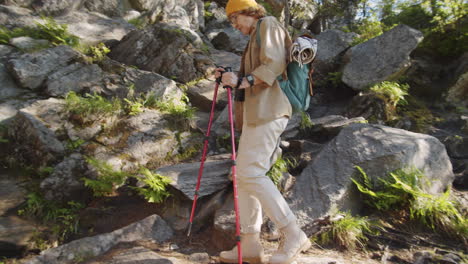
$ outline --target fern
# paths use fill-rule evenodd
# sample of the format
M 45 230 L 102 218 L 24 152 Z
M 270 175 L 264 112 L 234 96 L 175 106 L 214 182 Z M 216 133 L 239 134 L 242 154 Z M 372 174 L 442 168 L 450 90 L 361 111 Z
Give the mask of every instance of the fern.
M 414 169 L 400 169 L 389 173 L 390 178 L 387 180 L 380 180 L 383 184 L 379 190 L 373 186 L 365 172 L 360 167 L 356 166 L 361 175 L 361 181 L 352 179 L 358 190 L 363 194 L 364 202 L 371 207 L 382 211 L 386 211 L 394 208 L 409 211 L 410 218 L 418 221 L 424 225 L 430 228 L 460 240 L 466 245 L 468 242 L 466 238 L 468 237 L 468 222 L 465 216 L 459 212 L 455 203 L 450 200 L 450 189 L 446 191 L 443 195 L 437 196 L 426 193 L 423 189 L 421 180 L 424 176 L 421 171 Z
M 97 170 L 98 174 L 98 179 L 81 178 L 86 186 L 92 189 L 94 194 L 96 197 L 108 195 L 112 193 L 115 186 L 121 186 L 130 175 L 127 173 L 113 169 L 112 166 L 104 162 L 91 157 L 86 157 L 86 161 L 93 167 Z
M 164 199 L 170 196 L 170 193 L 166 189 L 167 185 L 168 185 L 172 182 L 171 178 L 155 173 L 152 173 L 148 168 L 143 168 L 139 171 L 144 176 L 140 179 L 147 185 L 147 188 L 133 187 L 135 189 L 149 202 L 154 203 L 160 203 L 164 201 Z
M 344 213 L 338 212 L 342 217 L 336 221 L 332 222 L 331 227 L 328 231 L 320 234 L 318 238 L 318 242 L 322 244 L 330 244 L 332 243 L 343 249 L 347 249 L 351 250 L 357 247 L 364 248 L 368 239 L 366 236 L 366 233 L 372 233 L 371 228 L 371 224 L 369 220 L 365 217 L 357 217 L 353 216 L 348 212 Z
M 273 182 L 276 186 L 280 189 L 281 180 L 283 179 L 283 173 L 287 172 L 289 166 L 293 166 L 295 165 L 295 161 L 291 159 L 283 159 L 282 157 L 278 157 L 278 158 L 270 169 L 266 174 Z

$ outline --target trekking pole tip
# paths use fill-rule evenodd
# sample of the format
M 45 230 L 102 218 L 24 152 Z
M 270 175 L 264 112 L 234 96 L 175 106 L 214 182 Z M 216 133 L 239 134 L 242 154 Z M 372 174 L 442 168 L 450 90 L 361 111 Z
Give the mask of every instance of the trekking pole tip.
M 191 233 L 192 225 L 192 223 L 189 223 L 188 231 L 187 236 L 189 237 Z

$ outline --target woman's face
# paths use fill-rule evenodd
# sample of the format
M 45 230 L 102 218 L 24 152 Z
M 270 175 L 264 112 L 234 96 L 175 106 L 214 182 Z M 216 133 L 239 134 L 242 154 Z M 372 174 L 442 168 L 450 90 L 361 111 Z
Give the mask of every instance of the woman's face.
M 235 13 L 229 16 L 229 20 L 231 23 L 231 25 L 245 35 L 249 35 L 253 27 L 253 24 L 256 23 L 256 18 L 237 13 Z

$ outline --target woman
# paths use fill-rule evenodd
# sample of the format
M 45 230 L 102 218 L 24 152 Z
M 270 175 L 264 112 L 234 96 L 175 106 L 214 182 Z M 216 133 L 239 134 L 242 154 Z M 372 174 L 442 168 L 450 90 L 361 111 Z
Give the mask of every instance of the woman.
M 260 241 L 260 233 L 262 221 L 262 208 L 280 230 L 283 237 L 280 246 L 270 259 L 268 263 L 291 263 L 301 251 L 306 250 L 312 245 L 304 232 L 297 225 L 296 218 L 283 197 L 274 184 L 266 175 L 279 153 L 280 136 L 286 127 L 289 118 L 292 114 L 292 108 L 286 96 L 282 91 L 276 79 L 285 71 L 287 65 L 286 59 L 291 40 L 287 32 L 279 22 L 273 17 L 265 17 L 265 9 L 253 0 L 229 0 L 226 6 L 226 13 L 232 25 L 242 33 L 250 36 L 250 40 L 243 54 L 240 73 L 243 77 L 238 88 L 245 89 L 245 96 L 242 132 L 240 139 L 237 157 L 237 176 L 243 260 L 252 263 L 261 263 L 265 261 L 264 251 Z M 231 72 L 223 72 L 222 77 L 222 83 L 226 86 L 237 87 L 239 79 L 237 75 Z M 238 263 L 236 246 L 233 250 L 220 252 L 220 261 L 228 263 Z M 256 33 L 259 29 L 261 43 L 257 43 Z M 219 68 L 216 73 L 216 77 L 220 76 L 223 69 Z M 257 24 L 260 18 L 261 22 Z

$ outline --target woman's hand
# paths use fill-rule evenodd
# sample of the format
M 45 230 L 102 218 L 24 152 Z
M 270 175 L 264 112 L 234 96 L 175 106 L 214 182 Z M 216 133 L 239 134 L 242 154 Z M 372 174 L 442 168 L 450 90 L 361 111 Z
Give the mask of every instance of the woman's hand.
M 215 69 L 215 78 L 217 79 L 221 77 L 221 76 L 225 71 L 225 69 L 221 67 L 219 67 Z
M 236 74 L 232 72 L 224 72 L 222 75 L 222 82 L 224 86 L 229 86 L 233 88 L 234 88 L 237 86 L 238 82 L 238 78 Z

